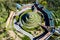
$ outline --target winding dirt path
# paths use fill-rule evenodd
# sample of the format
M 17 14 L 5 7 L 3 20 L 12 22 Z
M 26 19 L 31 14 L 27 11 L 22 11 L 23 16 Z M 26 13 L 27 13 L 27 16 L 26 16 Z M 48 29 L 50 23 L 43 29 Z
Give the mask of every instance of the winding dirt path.
M 7 20 L 6 24 L 6 28 L 9 28 L 9 24 L 11 24 L 14 16 L 16 14 L 14 13 L 16 12 L 12 11 L 11 10 L 10 15 Z M 7 30 L 7 32 L 9 35 L 11 37 L 15 40 L 21 40 L 14 32 L 13 30 Z

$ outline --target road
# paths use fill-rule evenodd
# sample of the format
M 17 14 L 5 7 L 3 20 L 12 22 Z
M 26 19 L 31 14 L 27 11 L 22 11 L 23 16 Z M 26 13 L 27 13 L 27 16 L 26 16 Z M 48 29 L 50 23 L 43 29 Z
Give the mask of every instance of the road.
M 16 20 L 14 18 L 14 25 L 15 29 L 23 34 L 28 36 L 31 40 L 33 40 L 34 37 L 30 34 L 22 29 L 21 27 L 16 24 L 15 25 Z
M 34 37 L 30 34 L 22 29 L 22 28 L 15 24 L 16 20 L 14 18 L 14 26 L 16 30 L 27 36 L 32 40 L 33 40 Z M 19 15 L 25 11 L 29 9 L 31 9 L 31 7 L 26 7 L 28 8 L 25 8 L 18 12 L 19 13 L 15 15 L 15 16 Z

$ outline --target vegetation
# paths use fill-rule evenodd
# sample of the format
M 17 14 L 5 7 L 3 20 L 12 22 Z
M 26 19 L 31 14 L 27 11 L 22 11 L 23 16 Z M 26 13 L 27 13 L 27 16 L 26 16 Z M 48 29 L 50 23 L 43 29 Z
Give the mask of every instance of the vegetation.
M 22 37 L 22 40 L 30 40 L 30 38 L 26 36 Z
M 28 3 L 33 3 L 35 0 L 0 0 L 0 40 L 2 40 L 3 38 L 6 38 L 6 40 L 15 40 L 13 38 L 9 36 L 9 34 L 8 34 L 8 30 L 10 27 L 8 27 L 7 30 L 5 26 L 6 25 L 7 20 L 10 14 L 11 9 L 11 10 L 16 12 L 17 11 L 16 5 L 14 4 L 19 3 L 19 4 L 28 4 Z M 55 26 L 56 28 L 58 28 L 58 26 L 60 26 L 60 0 L 38 0 L 40 4 L 42 4 L 46 8 L 49 10 L 53 12 L 52 14 L 54 18 Z M 60 40 L 59 38 L 60 38 L 60 36 L 54 36 L 54 35 L 49 40 L 55 39 L 54 40 Z M 27 38 L 27 36 L 25 36 L 22 38 L 22 40 L 29 40 L 29 38 Z M 29 30 L 32 30 L 35 29 L 35 28 Z M 18 16 L 17 16 L 17 19 L 18 19 Z M 26 30 L 27 28 L 25 29 Z M 31 11 L 29 10 L 29 11 Z M 6 38 L 6 37 L 8 37 Z M 11 25 L 10 25 L 11 26 Z M 8 38 L 8 39 L 7 39 Z

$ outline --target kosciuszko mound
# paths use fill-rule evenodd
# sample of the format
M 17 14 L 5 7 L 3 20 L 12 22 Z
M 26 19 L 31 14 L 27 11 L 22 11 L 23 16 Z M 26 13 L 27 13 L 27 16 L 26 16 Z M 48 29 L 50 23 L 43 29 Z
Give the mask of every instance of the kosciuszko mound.
M 31 28 L 39 26 L 40 23 L 41 25 L 41 18 L 38 14 L 38 13 L 33 12 L 29 12 L 27 13 L 23 15 L 22 14 L 21 20 L 24 26 L 28 28 Z
M 44 31 L 41 27 L 40 25 L 42 24 L 42 20 L 43 20 L 41 16 L 42 14 L 35 11 L 37 10 L 34 11 L 28 10 L 24 12 L 20 15 L 20 21 L 23 26 L 22 27 L 24 30 L 32 34 L 34 35 L 32 36 L 37 36 L 44 32 Z M 40 33 L 39 34 L 39 32 L 40 32 Z

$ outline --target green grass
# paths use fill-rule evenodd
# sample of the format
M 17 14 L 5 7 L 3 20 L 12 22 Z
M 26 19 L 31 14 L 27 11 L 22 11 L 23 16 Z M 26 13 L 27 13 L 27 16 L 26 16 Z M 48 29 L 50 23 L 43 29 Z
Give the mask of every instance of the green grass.
M 25 36 L 21 38 L 23 39 L 21 40 L 29 40 L 31 39 L 27 36 Z

